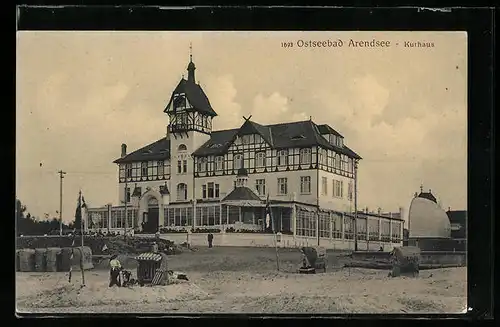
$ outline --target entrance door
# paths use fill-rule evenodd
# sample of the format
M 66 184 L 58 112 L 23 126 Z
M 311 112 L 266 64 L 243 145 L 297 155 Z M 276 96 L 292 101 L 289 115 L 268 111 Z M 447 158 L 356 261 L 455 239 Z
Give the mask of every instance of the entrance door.
M 159 223 L 159 208 L 157 207 L 155 208 L 149 208 L 148 211 L 147 220 L 144 225 L 144 231 L 148 233 L 156 233 L 158 229 Z

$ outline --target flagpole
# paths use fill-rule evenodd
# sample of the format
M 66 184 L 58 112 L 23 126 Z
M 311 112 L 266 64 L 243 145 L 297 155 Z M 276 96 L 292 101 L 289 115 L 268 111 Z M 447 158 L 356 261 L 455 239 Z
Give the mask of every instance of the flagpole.
M 79 196 L 80 216 L 81 239 L 81 249 L 80 254 L 81 252 L 80 264 L 80 268 L 82 276 L 82 287 L 85 286 L 84 266 L 83 261 L 84 263 L 84 229 L 83 216 L 82 197 L 82 193 L 80 189 Z
M 269 195 L 268 193 L 266 206 L 267 208 L 269 216 L 270 215 L 272 226 L 273 235 L 275 248 L 276 257 L 277 271 L 279 272 L 280 269 L 279 264 L 279 254 L 277 245 L 277 241 L 275 227 L 274 219 L 272 213 L 271 209 L 269 205 Z

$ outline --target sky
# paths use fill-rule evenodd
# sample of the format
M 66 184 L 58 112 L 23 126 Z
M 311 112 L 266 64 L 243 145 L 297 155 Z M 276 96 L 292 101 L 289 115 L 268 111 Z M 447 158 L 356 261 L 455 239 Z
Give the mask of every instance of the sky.
M 191 44 L 197 79 L 218 115 L 214 120 L 214 129 L 236 128 L 242 125 L 244 116 L 263 124 L 311 119 L 318 124 L 327 123 L 343 135 L 346 144 L 363 158 L 359 164 L 358 202 L 359 208 L 397 212 L 400 206 L 407 212 L 413 194 L 423 187 L 435 194 L 443 208 L 467 209 L 467 34 L 462 32 L 115 32 L 39 32 L 23 31 L 17 33 L 16 92 L 16 195 L 34 216 L 59 216 L 59 170 L 67 171 L 63 183 L 63 221 L 73 221 L 80 188 L 89 207 L 99 207 L 109 203 L 118 204 L 118 169 L 112 161 L 119 157 L 121 144 L 126 143 L 130 152 L 165 136 L 168 120 L 163 111 L 176 85 L 186 72 Z M 348 48 L 349 39 L 391 41 L 391 46 L 384 48 Z M 343 47 L 317 48 L 299 47 L 301 40 L 343 40 Z M 433 42 L 434 47 L 418 48 L 403 47 L 405 41 Z M 282 47 L 282 42 L 293 42 L 293 47 Z

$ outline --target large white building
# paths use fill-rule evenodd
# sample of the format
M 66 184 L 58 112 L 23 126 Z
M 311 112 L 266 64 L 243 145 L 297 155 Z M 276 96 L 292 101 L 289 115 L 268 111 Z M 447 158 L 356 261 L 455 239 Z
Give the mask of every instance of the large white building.
M 166 136 L 128 154 L 126 145 L 122 144 L 121 157 L 115 160 L 119 170 L 119 198 L 122 206 L 91 209 L 89 227 L 95 229 L 121 230 L 126 227 L 153 233 L 159 229 L 164 232 L 182 229 L 212 228 L 224 231 L 229 228 L 241 231 L 267 231 L 264 213 L 268 198 L 276 230 L 295 236 L 346 239 L 354 239 L 354 182 L 360 156 L 347 146 L 343 136 L 327 124 L 317 124 L 311 120 L 264 125 L 245 117 L 240 128 L 212 131 L 212 123 L 217 114 L 200 85 L 195 82 L 195 64 L 189 60 L 187 79 L 182 78 L 174 90 L 164 110 L 169 119 Z M 358 238 L 366 240 L 372 235 L 374 241 L 402 242 L 403 217 L 393 218 L 375 214 L 359 213 L 358 218 Z M 124 202 L 127 206 L 128 222 L 124 221 Z

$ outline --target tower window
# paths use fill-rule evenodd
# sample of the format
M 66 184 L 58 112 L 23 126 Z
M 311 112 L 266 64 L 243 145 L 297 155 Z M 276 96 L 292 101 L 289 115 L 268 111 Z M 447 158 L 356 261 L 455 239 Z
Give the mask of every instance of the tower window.
M 180 144 L 178 147 L 178 151 L 187 151 L 187 148 L 185 144 Z

